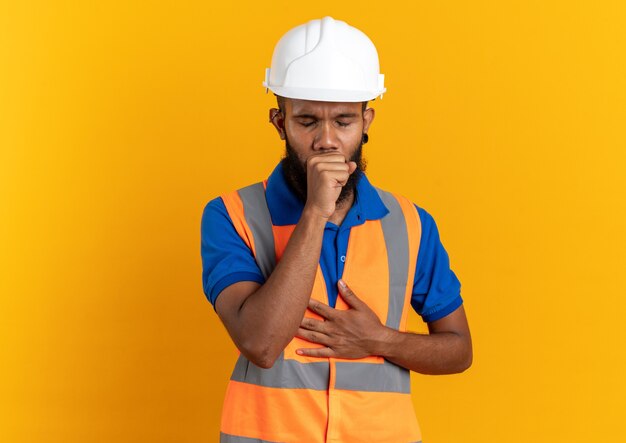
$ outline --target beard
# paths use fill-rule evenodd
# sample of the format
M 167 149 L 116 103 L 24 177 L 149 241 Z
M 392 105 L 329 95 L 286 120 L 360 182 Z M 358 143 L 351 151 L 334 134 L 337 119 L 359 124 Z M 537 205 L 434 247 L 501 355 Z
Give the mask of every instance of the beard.
M 302 202 L 306 202 L 307 196 L 307 176 L 306 165 L 300 159 L 286 137 L 285 138 L 285 155 L 281 161 L 284 175 L 288 184 Z M 343 187 L 336 201 L 337 207 L 340 207 L 345 200 L 353 193 L 360 178 L 361 172 L 365 172 L 367 164 L 362 155 L 362 140 L 351 157 L 347 160 L 356 162 L 356 169 L 349 177 L 346 183 Z

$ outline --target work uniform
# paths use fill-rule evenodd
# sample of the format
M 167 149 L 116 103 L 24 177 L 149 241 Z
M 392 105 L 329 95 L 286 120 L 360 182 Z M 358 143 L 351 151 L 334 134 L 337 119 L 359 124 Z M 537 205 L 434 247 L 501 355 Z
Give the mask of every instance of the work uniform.
M 421 435 L 411 403 L 409 371 L 375 355 L 360 359 L 317 358 L 296 355 L 295 348 L 321 346 L 295 337 L 270 369 L 259 368 L 240 355 L 228 385 L 221 425 L 221 442 L 353 442 L 368 441 L 404 443 L 421 441 Z M 376 313 L 383 324 L 401 331 L 405 330 L 409 304 L 429 323 L 443 317 L 461 306 L 460 283 L 449 266 L 448 256 L 439 239 L 435 223 L 428 213 L 403 197 L 371 186 L 364 172 L 356 186 L 355 199 L 341 226 L 326 223 L 319 267 L 310 297 L 338 309 L 349 309 L 344 301 L 337 297 L 337 280 L 342 277 L 355 293 Z M 202 222 L 203 281 L 205 293 L 214 306 L 216 298 L 224 288 L 238 281 L 255 281 L 262 284 L 278 262 L 304 207 L 287 183 L 280 163 L 267 180 L 224 195 L 209 202 L 204 211 Z M 307 309 L 306 317 L 320 318 Z

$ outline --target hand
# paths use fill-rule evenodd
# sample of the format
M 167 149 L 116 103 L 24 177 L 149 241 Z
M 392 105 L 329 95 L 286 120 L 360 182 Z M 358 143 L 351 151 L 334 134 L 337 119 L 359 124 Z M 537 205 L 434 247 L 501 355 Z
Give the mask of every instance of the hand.
M 342 187 L 346 184 L 349 177 L 356 169 L 356 163 L 352 161 L 346 163 L 346 158 L 341 154 L 332 152 L 314 155 L 308 158 L 306 163 L 307 173 L 307 199 L 306 206 L 315 211 L 325 218 L 330 218 L 336 210 L 336 201 L 340 194 Z
M 326 348 L 302 348 L 295 351 L 300 355 L 319 357 L 358 358 L 374 355 L 375 344 L 380 341 L 385 332 L 386 328 L 369 306 L 360 299 L 346 286 L 341 286 L 344 282 L 340 280 L 338 284 L 339 294 L 349 306 L 349 310 L 337 310 L 315 300 L 309 300 L 309 308 L 326 320 L 318 320 L 311 318 L 303 318 L 301 325 L 297 332 L 297 336 L 311 342 L 318 343 L 326 346 Z

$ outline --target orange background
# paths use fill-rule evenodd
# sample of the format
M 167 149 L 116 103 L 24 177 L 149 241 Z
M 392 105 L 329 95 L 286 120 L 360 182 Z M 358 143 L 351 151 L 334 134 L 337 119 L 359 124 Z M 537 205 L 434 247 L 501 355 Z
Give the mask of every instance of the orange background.
M 230 4 L 226 2 L 63 2 L 2 1 L 0 7 L 0 442 L 217 442 L 221 403 L 237 351 L 202 292 L 199 233 L 202 208 L 212 197 L 267 177 L 283 153 L 283 145 L 267 121 L 267 110 L 275 101 L 261 86 L 275 43 L 288 28 L 329 14 L 365 31 L 376 44 L 389 93 L 372 104 L 378 112 L 365 149 L 370 180 L 377 186 L 406 195 L 433 214 L 461 285 L 476 350 L 473 368 L 460 375 L 436 377 L 413 374 L 414 399 L 426 443 L 625 441 L 626 363 L 624 348 L 626 217 L 626 8 L 623 1 L 332 2 L 321 0 L 310 4 L 281 1 Z M 410 321 L 414 330 L 421 327 L 415 314 Z

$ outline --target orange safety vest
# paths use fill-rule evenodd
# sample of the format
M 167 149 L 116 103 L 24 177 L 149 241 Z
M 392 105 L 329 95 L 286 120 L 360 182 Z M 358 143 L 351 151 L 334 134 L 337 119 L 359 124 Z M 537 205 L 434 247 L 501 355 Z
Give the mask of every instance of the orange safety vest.
M 220 439 L 221 443 L 304 443 L 341 442 L 412 443 L 421 441 L 421 432 L 415 415 L 410 392 L 410 371 L 376 355 L 358 359 L 324 358 L 296 355 L 296 349 L 323 347 L 294 336 L 271 368 L 263 369 L 253 364 L 240 353 L 227 388 L 222 414 Z M 405 332 L 421 233 L 420 219 L 414 206 L 409 199 L 375 188 L 389 212 L 380 220 L 366 220 L 364 224 L 352 227 L 350 231 L 343 278 L 356 295 L 376 313 L 384 325 Z M 237 232 L 250 249 L 266 279 L 280 258 L 296 225 L 276 226 L 272 223 L 265 196 L 266 180 L 221 196 Z M 319 265 L 310 297 L 328 305 L 328 297 L 321 269 Z M 342 297 L 338 297 L 335 308 L 341 310 L 349 309 Z M 307 309 L 304 317 L 322 318 Z

